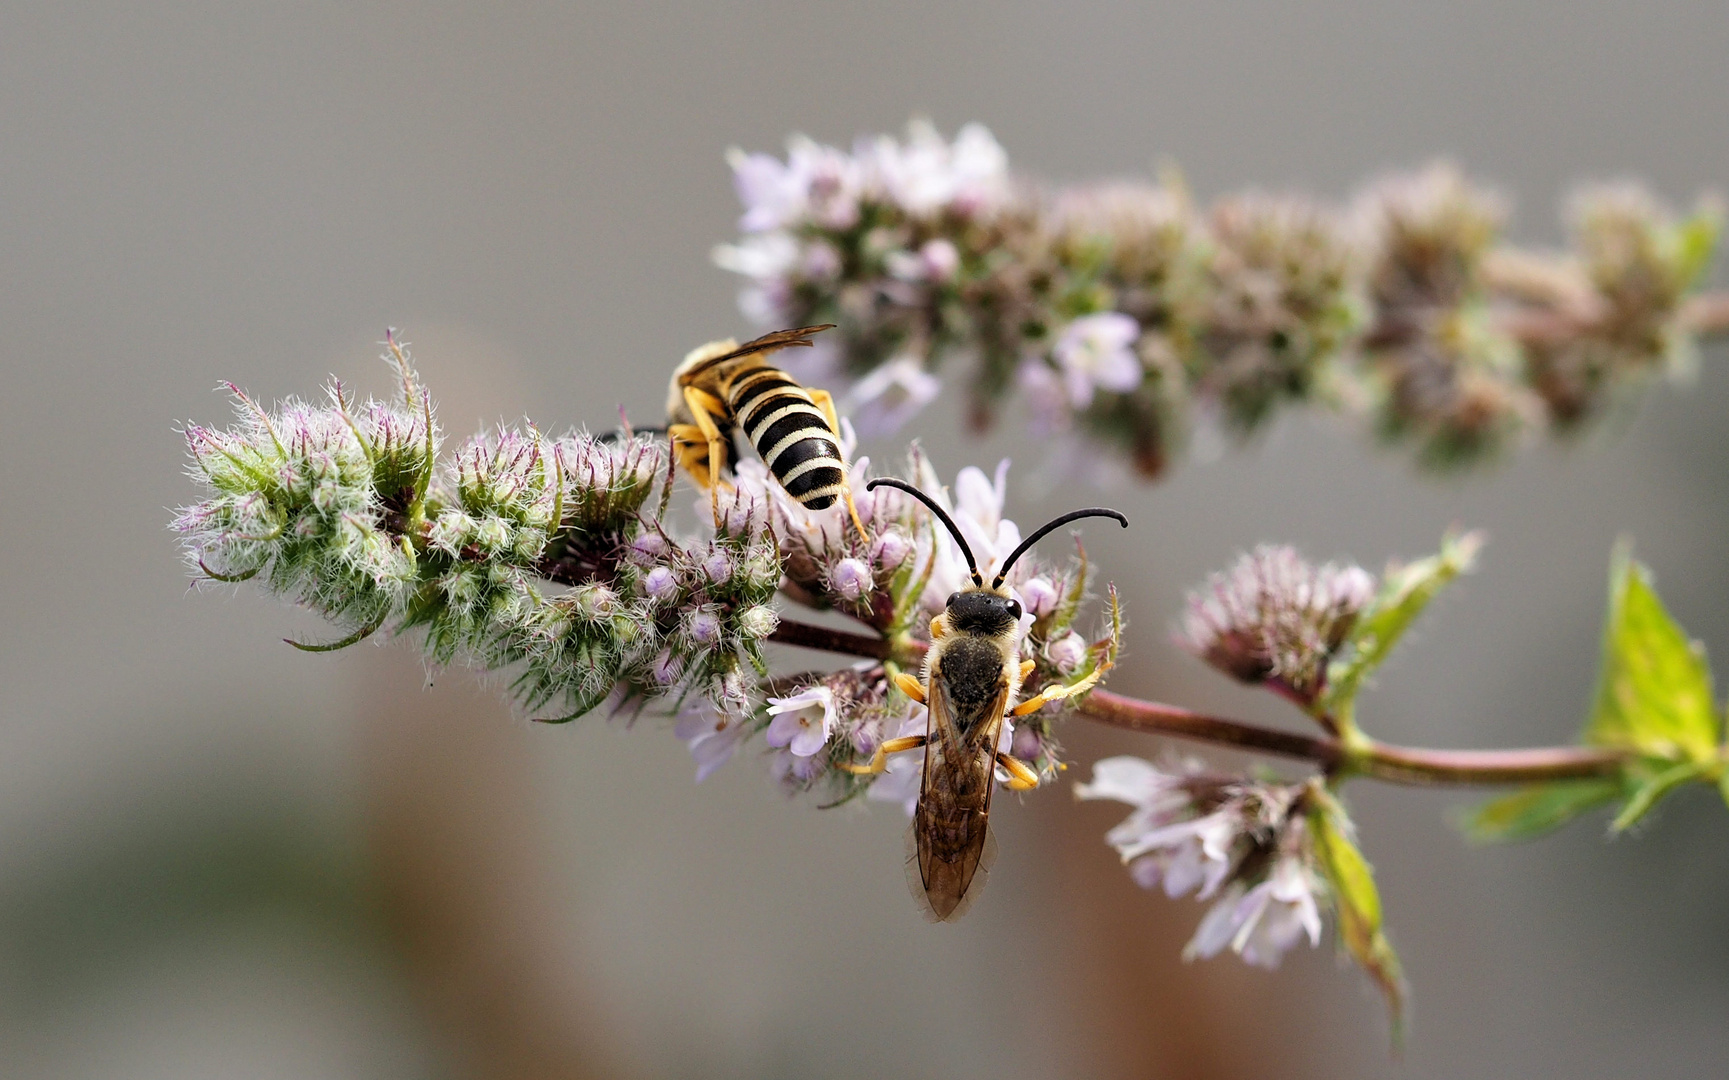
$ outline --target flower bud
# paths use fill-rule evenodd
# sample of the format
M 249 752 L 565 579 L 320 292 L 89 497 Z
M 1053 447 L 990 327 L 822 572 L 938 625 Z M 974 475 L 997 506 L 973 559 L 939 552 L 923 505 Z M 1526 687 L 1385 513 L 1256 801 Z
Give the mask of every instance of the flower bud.
M 1044 751 L 1043 741 L 1038 732 L 1029 725 L 1018 728 L 1014 733 L 1011 746 L 1012 756 L 1024 762 L 1036 762 Z
M 669 598 L 677 591 L 678 585 L 676 576 L 671 569 L 663 566 L 656 566 L 647 573 L 642 581 L 645 594 L 658 601 L 663 601 Z
M 880 722 L 873 720 L 864 720 L 854 729 L 850 737 L 851 744 L 858 754 L 868 756 L 873 755 L 882 742 L 882 730 Z
M 1086 659 L 1088 651 L 1087 642 L 1077 633 L 1070 631 L 1046 645 L 1046 655 L 1058 669 L 1066 674 L 1071 674 L 1080 668 Z
M 705 647 L 711 647 L 719 642 L 721 635 L 721 625 L 717 616 L 711 611 L 699 609 L 686 616 L 685 632 L 691 640 Z
M 1026 610 L 1038 618 L 1043 618 L 1055 610 L 1059 600 L 1059 594 L 1052 582 L 1042 575 L 1031 578 L 1017 587 Z
M 639 565 L 649 565 L 662 559 L 669 550 L 668 540 L 657 532 L 645 532 L 637 537 L 631 542 L 629 553 L 631 560 Z
M 919 250 L 919 256 L 924 275 L 929 281 L 944 282 L 951 280 L 960 269 L 960 255 L 954 244 L 946 238 L 938 237 L 926 242 Z
M 778 615 L 773 609 L 765 605 L 753 605 L 743 610 L 737 617 L 737 626 L 740 634 L 747 638 L 754 639 L 764 638 L 772 634 L 778 624 Z
M 509 546 L 511 539 L 511 528 L 504 520 L 496 515 L 490 514 L 480 521 L 475 532 L 475 542 L 484 549 L 490 552 L 498 552 Z
M 871 552 L 872 561 L 883 570 L 894 570 L 903 564 L 912 551 L 912 545 L 905 534 L 895 528 L 882 533 L 873 541 Z
M 766 591 L 771 591 L 778 586 L 781 576 L 779 563 L 774 557 L 765 551 L 759 550 L 748 559 L 743 567 L 746 580 L 751 588 Z
M 725 584 L 734 574 L 734 563 L 732 557 L 724 550 L 717 548 L 710 553 L 703 563 L 703 570 L 710 581 L 716 585 Z
M 656 658 L 650 667 L 649 676 L 657 685 L 667 686 L 677 681 L 682 665 L 670 650 L 663 650 Z
M 434 520 L 429 537 L 430 546 L 455 554 L 472 542 L 478 525 L 470 516 L 458 510 L 445 510 Z
M 849 557 L 838 561 L 831 572 L 831 585 L 835 592 L 847 600 L 858 600 L 873 588 L 874 580 L 868 565 L 860 559 Z
M 588 583 L 576 587 L 570 594 L 573 607 L 577 614 L 587 619 L 593 620 L 609 616 L 617 609 L 618 596 L 612 589 L 600 583 Z

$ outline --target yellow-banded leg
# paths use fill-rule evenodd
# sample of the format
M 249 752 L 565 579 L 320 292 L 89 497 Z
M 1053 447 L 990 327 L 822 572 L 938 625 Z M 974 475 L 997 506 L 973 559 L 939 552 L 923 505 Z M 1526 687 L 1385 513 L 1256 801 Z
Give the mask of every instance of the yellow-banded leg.
M 927 735 L 914 735 L 887 740 L 879 746 L 869 763 L 862 765 L 843 763 L 839 767 L 848 772 L 858 775 L 872 775 L 882 773 L 886 768 L 887 755 L 923 747 L 927 741 Z
M 915 702 L 922 705 L 927 704 L 926 694 L 924 689 L 917 679 L 903 672 L 896 672 L 893 678 L 896 685 L 903 693 Z
M 823 414 L 836 438 L 836 448 L 839 449 L 840 427 L 832 396 L 827 390 L 806 388 L 807 393 L 817 407 Z M 850 488 L 850 480 L 847 470 L 850 464 L 842 458 L 842 482 L 845 487 L 843 494 L 851 520 L 861 539 L 869 543 L 872 538 L 861 522 Z
M 1110 665 L 1102 664 L 1099 668 L 1072 686 L 1055 685 L 1047 687 L 1039 694 L 1023 702 L 1011 709 L 1009 715 L 1016 717 L 1024 716 L 1036 711 L 1045 705 L 1084 693 L 1093 688 Z

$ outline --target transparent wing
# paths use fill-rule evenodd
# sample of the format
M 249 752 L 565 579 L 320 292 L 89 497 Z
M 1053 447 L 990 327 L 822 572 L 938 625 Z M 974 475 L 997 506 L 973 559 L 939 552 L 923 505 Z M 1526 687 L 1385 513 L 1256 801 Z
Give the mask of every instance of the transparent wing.
M 746 343 L 727 353 L 707 359 L 679 374 L 679 379 L 687 385 L 697 374 L 717 365 L 755 354 L 767 354 L 791 346 L 812 346 L 811 335 L 830 328 L 835 324 L 821 324 L 771 332 Z
M 913 831 L 917 870 L 930 915 L 940 922 L 957 917 L 965 911 L 965 901 L 984 860 L 987 844 L 989 806 L 994 785 L 994 749 L 1010 691 L 1005 677 L 979 717 L 958 715 L 939 672 L 933 673 L 928 689 L 929 729 L 921 794 L 914 816 Z

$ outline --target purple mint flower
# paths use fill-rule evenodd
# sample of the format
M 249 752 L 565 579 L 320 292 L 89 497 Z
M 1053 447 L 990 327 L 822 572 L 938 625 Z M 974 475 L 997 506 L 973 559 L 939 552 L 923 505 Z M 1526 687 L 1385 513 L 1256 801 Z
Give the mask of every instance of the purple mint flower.
M 699 783 L 733 756 L 741 742 L 745 728 L 738 716 L 716 711 L 705 702 L 697 701 L 685 709 L 675 730 L 675 735 L 686 743 L 697 765 L 696 779 Z
M 1077 318 L 1063 330 L 1053 347 L 1052 356 L 1061 372 L 1070 404 L 1079 410 L 1091 404 L 1096 388 L 1124 393 L 1136 388 L 1142 380 L 1143 369 L 1133 347 L 1140 333 L 1140 326 L 1132 317 L 1116 312 L 1104 312 Z
M 702 564 L 704 572 L 711 582 L 718 585 L 726 582 L 732 577 L 734 570 L 734 560 L 728 552 L 717 548 L 709 554 Z
M 1250 964 L 1266 968 L 1277 967 L 1284 954 L 1306 935 L 1311 946 L 1319 944 L 1321 925 L 1317 896 L 1323 887 L 1298 855 L 1281 856 L 1266 879 L 1249 889 L 1238 883 L 1227 890 L 1207 913 L 1184 952 L 1185 958 L 1211 958 L 1228 946 Z
M 860 432 L 868 436 L 889 434 L 897 430 L 939 395 L 942 385 L 941 380 L 927 371 L 916 357 L 902 355 L 882 364 L 854 385 L 847 397 L 847 409 Z
M 806 758 L 816 754 L 824 747 L 837 720 L 837 710 L 834 692 L 826 685 L 818 683 L 786 698 L 769 697 L 768 712 L 773 716 L 766 733 L 766 742 L 772 747 L 788 749 L 793 755 Z
M 1228 573 L 1212 575 L 1205 589 L 1190 595 L 1181 644 L 1218 669 L 1247 684 L 1267 681 L 1304 704 L 1314 701 L 1324 687 L 1326 663 L 1347 637 L 1360 611 L 1374 598 L 1376 580 L 1360 567 L 1329 564 L 1314 568 L 1289 547 L 1263 546 L 1242 557 Z

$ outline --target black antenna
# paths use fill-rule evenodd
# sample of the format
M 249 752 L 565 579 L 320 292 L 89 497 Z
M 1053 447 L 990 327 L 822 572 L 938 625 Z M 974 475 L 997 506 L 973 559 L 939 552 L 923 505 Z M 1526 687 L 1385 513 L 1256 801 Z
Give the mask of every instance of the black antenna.
M 1105 508 L 1089 508 L 1074 511 L 1063 515 L 1047 523 L 1028 537 L 1009 555 L 992 582 L 991 589 L 1000 588 L 1008 572 L 1019 558 L 1037 541 L 1047 534 L 1063 525 L 1076 520 L 1089 517 L 1107 517 L 1115 519 L 1124 527 L 1128 527 L 1127 519 L 1123 514 L 1113 509 Z
M 983 587 L 983 580 L 977 568 L 975 559 L 967 543 L 952 519 L 942 507 L 922 491 L 903 481 L 893 478 L 876 478 L 866 484 L 866 490 L 870 491 L 880 486 L 890 486 L 910 494 L 927 507 L 944 524 L 959 546 L 966 559 L 975 585 Z

